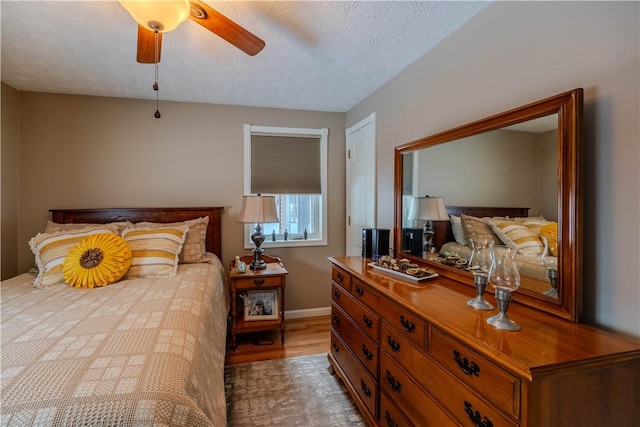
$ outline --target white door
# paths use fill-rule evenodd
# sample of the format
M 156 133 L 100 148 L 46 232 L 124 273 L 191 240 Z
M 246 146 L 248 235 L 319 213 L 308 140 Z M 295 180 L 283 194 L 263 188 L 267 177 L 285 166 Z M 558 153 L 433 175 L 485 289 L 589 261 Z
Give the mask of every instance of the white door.
M 375 176 L 376 165 L 375 146 L 375 112 L 371 115 L 346 130 L 346 147 L 347 151 L 346 172 L 346 198 L 347 216 L 346 239 L 346 255 L 362 256 L 362 228 L 375 228 L 376 211 Z

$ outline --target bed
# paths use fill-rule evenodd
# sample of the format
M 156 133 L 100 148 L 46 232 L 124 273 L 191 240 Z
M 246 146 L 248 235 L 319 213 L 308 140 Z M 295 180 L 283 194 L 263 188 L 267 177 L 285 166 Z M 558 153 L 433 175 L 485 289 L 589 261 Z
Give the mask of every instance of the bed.
M 548 259 L 556 260 L 549 248 L 549 240 L 540 238 L 543 227 L 556 223 L 540 217 L 529 217 L 528 208 L 508 207 L 468 207 L 448 206 L 447 211 L 451 220 L 445 224 L 446 228 L 442 232 L 446 237 L 439 249 L 440 256 L 445 258 L 449 256 L 459 257 L 465 260 L 469 260 L 472 250 L 468 241 L 470 235 L 475 236 L 484 232 L 490 233 L 496 244 L 505 244 L 519 249 L 516 261 L 520 274 L 528 279 L 522 281 L 523 287 L 542 293 L 551 289 L 548 271 L 541 261 L 544 254 Z
M 68 224 L 117 224 L 138 230 L 152 229 L 148 222 L 165 231 L 164 224 L 189 223 L 190 230 L 198 230 L 196 240 L 207 248 L 197 263 L 181 257 L 174 276 L 125 278 L 107 286 L 83 290 L 59 283 L 44 287 L 34 287 L 34 281 L 39 275 L 34 272 L 25 273 L 2 282 L 1 422 L 3 426 L 226 426 L 226 408 L 223 378 L 229 298 L 225 272 L 221 262 L 221 208 L 166 208 L 151 209 L 53 210 L 48 227 L 74 229 Z M 188 235 L 181 248 L 187 249 Z M 57 235 L 65 231 L 51 231 L 50 235 Z

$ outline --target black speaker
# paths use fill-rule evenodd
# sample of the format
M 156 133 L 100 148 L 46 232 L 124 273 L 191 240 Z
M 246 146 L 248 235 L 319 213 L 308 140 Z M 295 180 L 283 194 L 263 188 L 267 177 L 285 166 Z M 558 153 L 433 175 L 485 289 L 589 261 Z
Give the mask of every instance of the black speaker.
M 422 256 L 423 248 L 422 249 L 423 243 L 423 228 L 404 228 L 403 231 L 403 250 L 409 250 L 411 254 L 415 255 Z
M 373 229 L 370 228 L 366 229 L 362 229 L 362 258 L 372 258 L 373 253 L 372 249 Z
M 377 260 L 380 256 L 389 254 L 390 234 L 390 229 L 385 229 L 369 228 L 367 229 L 362 229 L 362 257 Z

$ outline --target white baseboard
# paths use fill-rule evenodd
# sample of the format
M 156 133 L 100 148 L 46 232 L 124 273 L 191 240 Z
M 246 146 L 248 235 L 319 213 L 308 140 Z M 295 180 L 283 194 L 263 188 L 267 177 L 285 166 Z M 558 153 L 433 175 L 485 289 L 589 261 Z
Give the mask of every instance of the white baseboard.
M 331 307 L 322 307 L 318 308 L 297 310 L 285 311 L 285 319 L 291 319 L 306 318 L 324 316 L 329 316 L 331 313 Z

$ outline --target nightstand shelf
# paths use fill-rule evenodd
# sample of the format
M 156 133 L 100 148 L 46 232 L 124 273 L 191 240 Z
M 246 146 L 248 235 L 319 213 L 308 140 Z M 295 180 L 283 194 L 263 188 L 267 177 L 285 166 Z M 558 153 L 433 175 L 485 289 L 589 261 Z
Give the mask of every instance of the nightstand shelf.
M 267 264 L 267 269 L 254 271 L 247 268 L 246 273 L 239 273 L 235 267 L 230 267 L 229 274 L 231 289 L 231 349 L 235 350 L 237 346 L 237 334 L 242 333 L 279 329 L 281 334 L 281 343 L 284 344 L 285 336 L 284 325 L 285 297 L 286 277 L 288 273 L 278 258 L 264 257 Z M 276 289 L 277 307 L 277 319 L 270 318 L 262 320 L 245 320 L 244 303 L 241 297 L 242 292 L 265 291 L 271 291 Z

